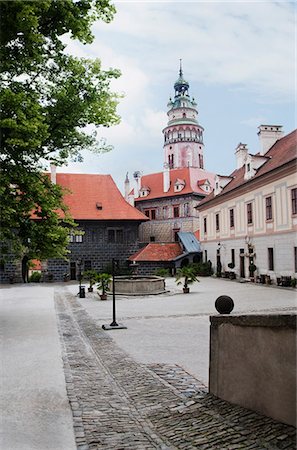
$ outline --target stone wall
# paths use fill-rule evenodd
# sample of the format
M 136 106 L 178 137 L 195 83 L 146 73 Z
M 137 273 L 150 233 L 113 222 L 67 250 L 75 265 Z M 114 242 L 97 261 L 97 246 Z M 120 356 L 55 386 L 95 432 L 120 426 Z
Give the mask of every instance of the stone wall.
M 209 319 L 211 323 L 210 334 L 210 357 L 209 392 L 227 401 L 258 412 L 281 422 L 296 426 L 296 315 L 279 315 L 213 316 Z
M 14 256 L 10 254 L 1 262 L 0 269 L 0 284 L 13 283 L 18 282 L 22 282 L 21 263 L 21 261 L 16 260 Z
M 127 259 L 139 249 L 138 242 L 138 223 L 130 221 L 108 221 L 104 222 L 86 221 L 80 221 L 78 229 L 85 231 L 81 242 L 74 242 L 69 244 L 70 255 L 69 256 L 69 261 L 64 261 L 60 259 L 52 259 L 48 260 L 48 272 L 53 275 L 53 279 L 57 281 L 62 281 L 65 273 L 70 273 L 70 265 L 76 263 L 79 259 L 82 260 L 82 270 L 84 272 L 86 263 L 98 272 L 104 270 L 107 266 L 111 266 L 112 258 L 119 260 L 121 267 L 127 266 Z M 123 242 L 108 242 L 108 229 L 123 229 Z M 79 271 L 76 264 L 77 279 Z
M 100 271 L 111 265 L 112 258 L 119 259 L 121 267 L 127 266 L 127 259 L 139 250 L 138 237 L 138 232 L 139 222 L 135 221 L 81 221 L 78 225 L 78 229 L 84 232 L 82 238 L 82 242 L 73 242 L 69 243 L 70 254 L 68 255 L 67 260 L 50 258 L 45 265 L 43 261 L 42 267 L 44 274 L 44 281 L 63 281 L 65 273 L 70 275 L 70 270 L 71 264 L 76 265 L 76 279 L 78 278 L 79 270 L 77 264 L 78 259 L 82 260 L 82 271 L 85 270 L 86 262 L 93 269 Z M 8 283 L 12 275 L 14 275 L 14 282 L 21 282 L 21 264 L 12 257 L 5 264 L 0 271 L 0 283 Z M 108 242 L 108 229 L 123 229 L 122 242 Z
M 189 232 L 193 232 L 199 229 L 199 218 L 197 210 L 194 208 L 197 204 L 200 198 L 199 196 L 183 195 L 185 196 L 167 197 L 158 199 L 154 199 L 147 201 L 136 202 L 137 209 L 144 213 L 146 209 L 156 209 L 156 219 L 141 224 L 139 228 L 139 238 L 141 242 L 150 242 L 151 237 L 155 237 L 155 242 L 174 242 L 174 230 Z M 173 205 L 180 205 L 180 217 L 173 218 Z M 164 219 L 163 212 L 163 207 L 168 207 L 168 216 Z M 184 206 L 185 204 L 189 205 L 186 216 L 185 213 Z

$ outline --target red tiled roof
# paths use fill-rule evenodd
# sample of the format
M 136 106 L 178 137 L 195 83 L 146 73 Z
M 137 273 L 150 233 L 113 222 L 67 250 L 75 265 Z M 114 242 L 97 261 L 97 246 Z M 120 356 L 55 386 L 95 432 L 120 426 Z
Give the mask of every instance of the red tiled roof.
M 69 208 L 70 213 L 74 219 L 97 220 L 133 220 L 144 221 L 149 219 L 145 215 L 126 202 L 110 175 L 57 173 L 57 184 L 71 191 L 64 195 L 64 201 Z M 103 209 L 98 209 L 97 206 Z
M 36 259 L 32 259 L 34 260 L 31 260 L 32 267 L 31 270 L 36 270 L 40 271 L 41 269 L 41 261 Z
M 208 178 L 211 184 L 214 185 L 214 178 L 215 174 L 210 173 L 198 168 L 181 168 L 177 169 L 172 169 L 169 171 L 170 177 L 170 187 L 168 192 L 163 192 L 163 172 L 155 173 L 142 176 L 141 181 L 142 186 L 147 186 L 151 189 L 147 197 L 135 198 L 136 202 L 157 198 L 182 195 L 195 192 L 194 193 L 206 195 L 204 190 L 199 187 L 197 183 L 199 180 Z M 177 179 L 185 180 L 185 186 L 180 192 L 174 192 L 174 184 Z
M 195 231 L 194 234 L 198 241 L 200 241 L 200 230 L 199 229 Z
M 224 194 L 233 190 L 241 186 L 241 185 L 249 183 L 256 179 L 259 179 L 263 175 L 268 173 L 295 159 L 296 161 L 297 151 L 297 130 L 296 130 L 278 140 L 263 156 L 268 157 L 267 161 L 262 165 L 251 179 L 247 180 L 244 179 L 245 170 L 244 166 L 233 171 L 230 175 L 233 179 L 228 183 L 221 193 L 214 197 L 214 192 L 200 202 L 199 206 L 206 204 L 215 198 L 219 198 Z
M 129 260 L 134 261 L 170 261 L 183 253 L 182 249 L 179 243 L 149 243 L 147 246 L 141 249 L 136 253 L 134 255 L 130 256 Z

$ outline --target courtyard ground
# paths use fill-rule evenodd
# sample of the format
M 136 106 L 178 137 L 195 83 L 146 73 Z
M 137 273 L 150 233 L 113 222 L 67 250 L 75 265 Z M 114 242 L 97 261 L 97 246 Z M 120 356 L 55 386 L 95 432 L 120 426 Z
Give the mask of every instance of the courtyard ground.
M 111 322 L 111 300 L 99 301 L 96 293 L 87 295 L 84 300 L 77 297 L 78 286 L 72 284 L 48 285 L 6 286 L 0 290 L 0 304 L 2 337 L 1 352 L 2 359 L 1 372 L 2 395 L 1 402 L 2 419 L 1 450 L 60 450 L 115 449 L 231 449 L 295 448 L 295 429 L 217 399 L 207 393 L 206 387 L 208 376 L 208 342 L 209 314 L 215 314 L 214 301 L 221 294 L 231 295 L 235 303 L 234 314 L 263 312 L 267 313 L 296 311 L 296 294 L 293 290 L 237 283 L 232 281 L 205 278 L 191 288 L 191 294 L 183 295 L 170 278 L 167 283 L 170 292 L 157 297 L 133 298 L 122 297 L 117 299 L 117 318 L 127 326 L 127 330 L 102 331 L 101 325 Z

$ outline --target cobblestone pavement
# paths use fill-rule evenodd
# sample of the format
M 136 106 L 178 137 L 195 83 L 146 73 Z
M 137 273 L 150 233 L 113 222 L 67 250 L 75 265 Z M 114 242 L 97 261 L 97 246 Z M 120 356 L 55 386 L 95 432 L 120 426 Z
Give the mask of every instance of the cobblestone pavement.
M 108 333 L 99 328 L 72 295 L 62 290 L 56 292 L 56 305 L 59 322 L 59 330 L 63 346 L 63 358 L 68 397 L 72 408 L 76 441 L 78 450 L 97 449 L 119 450 L 124 449 L 138 450 L 155 449 L 165 450 L 174 449 L 296 449 L 295 428 L 274 421 L 268 418 L 222 401 L 207 393 L 205 386 L 178 366 L 161 364 L 147 365 L 138 364 L 126 353 L 117 346 Z

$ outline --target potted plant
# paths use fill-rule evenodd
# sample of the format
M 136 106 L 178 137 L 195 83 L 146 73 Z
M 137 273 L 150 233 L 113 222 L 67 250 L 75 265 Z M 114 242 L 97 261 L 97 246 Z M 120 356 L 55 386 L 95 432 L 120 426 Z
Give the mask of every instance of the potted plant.
M 250 277 L 251 281 L 254 281 L 254 273 L 257 269 L 256 265 L 252 262 L 251 262 L 249 266 Z
M 89 282 L 88 292 L 93 292 L 93 287 L 97 280 L 98 275 L 96 271 L 94 270 L 88 270 L 83 273 L 83 278 Z
M 185 293 L 189 293 L 190 289 L 189 289 L 188 285 L 191 284 L 196 281 L 199 281 L 196 276 L 195 272 L 193 268 L 189 266 L 185 266 L 177 270 L 176 281 L 177 285 L 183 284 L 183 292 Z
M 233 270 L 235 266 L 236 265 L 232 262 L 231 261 L 228 265 L 228 267 L 232 270 L 229 273 L 229 278 L 231 279 L 235 279 L 236 277 L 235 272 Z
M 110 274 L 106 273 L 102 273 L 97 275 L 97 287 L 101 292 L 101 294 L 99 293 L 101 300 L 106 300 L 107 298 L 106 290 L 107 292 L 109 285 L 109 284 L 112 278 Z

